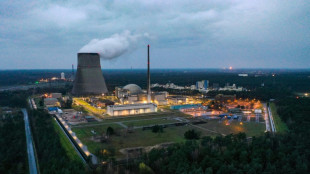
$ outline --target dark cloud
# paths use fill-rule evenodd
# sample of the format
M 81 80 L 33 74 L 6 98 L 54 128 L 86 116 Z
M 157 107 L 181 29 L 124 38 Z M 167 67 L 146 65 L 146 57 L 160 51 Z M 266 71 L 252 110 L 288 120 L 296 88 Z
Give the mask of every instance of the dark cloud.
M 308 68 L 310 61 L 309 43 L 310 37 L 310 5 L 307 0 L 297 0 L 293 1 L 285 0 L 250 0 L 212 1 L 198 0 L 194 2 L 187 0 L 182 1 L 178 0 L 166 1 L 151 0 L 147 1 L 143 0 L 124 1 L 120 0 L 109 1 L 111 0 L 90 2 L 82 1 L 35 1 L 31 2 L 25 1 L 0 1 L 0 42 L 1 60 L 0 69 L 29 68 L 70 68 L 71 64 L 76 62 L 76 54 L 83 45 L 96 38 L 106 38 L 116 33 L 121 33 L 127 30 L 134 34 L 149 33 L 152 38 L 144 39 L 137 46 L 137 50 L 120 55 L 119 59 L 110 62 L 106 60 L 103 67 L 114 68 L 144 68 L 146 52 L 145 43 L 150 42 L 152 53 L 152 66 L 158 68 L 218 68 L 230 66 L 238 67 L 295 68 Z

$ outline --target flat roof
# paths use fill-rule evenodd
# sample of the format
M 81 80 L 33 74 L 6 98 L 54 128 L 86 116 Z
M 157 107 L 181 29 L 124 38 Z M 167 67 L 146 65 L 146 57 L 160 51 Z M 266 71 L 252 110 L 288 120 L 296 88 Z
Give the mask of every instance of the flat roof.
M 154 106 L 156 107 L 157 105 L 152 103 L 148 103 L 144 104 L 145 103 L 141 104 L 134 104 L 118 105 L 112 105 L 108 106 L 108 108 L 112 108 L 113 110 L 117 110 L 132 109 L 139 109 L 148 108 Z

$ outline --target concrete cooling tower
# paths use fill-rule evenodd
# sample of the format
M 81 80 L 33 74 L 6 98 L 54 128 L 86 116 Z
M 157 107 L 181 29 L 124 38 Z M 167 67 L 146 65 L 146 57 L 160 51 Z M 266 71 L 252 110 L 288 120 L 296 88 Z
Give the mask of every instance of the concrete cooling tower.
M 100 61 L 100 57 L 98 53 L 78 53 L 78 65 L 73 87 L 72 94 L 77 96 L 90 95 L 97 95 L 108 92 L 105 81 L 101 69 Z

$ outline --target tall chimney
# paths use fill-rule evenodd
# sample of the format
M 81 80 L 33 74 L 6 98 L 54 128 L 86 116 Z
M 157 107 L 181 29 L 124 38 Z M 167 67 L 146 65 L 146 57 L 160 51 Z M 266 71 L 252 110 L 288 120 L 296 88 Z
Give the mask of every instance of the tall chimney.
M 147 102 L 150 103 L 151 103 L 151 96 L 150 81 L 150 55 L 149 53 L 150 45 L 146 46 L 148 47 L 148 52 L 147 67 Z
M 101 94 L 109 92 L 108 91 L 106 85 L 105 80 L 102 73 L 100 62 L 100 57 L 98 53 L 78 53 L 78 65 L 73 87 L 72 94 L 75 95 L 79 96 L 88 95 L 97 95 Z
M 72 76 L 74 76 L 74 64 L 72 64 Z

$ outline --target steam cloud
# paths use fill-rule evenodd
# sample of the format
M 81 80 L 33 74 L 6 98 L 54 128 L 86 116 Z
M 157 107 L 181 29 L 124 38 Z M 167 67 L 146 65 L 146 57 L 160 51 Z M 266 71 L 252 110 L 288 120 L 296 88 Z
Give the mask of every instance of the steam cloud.
M 149 37 L 148 33 L 140 34 L 133 34 L 132 35 L 130 31 L 123 31 L 125 32 L 119 34 L 115 34 L 108 38 L 102 39 L 103 40 L 95 39 L 91 40 L 88 44 L 82 47 L 79 51 L 79 53 L 99 53 L 101 58 L 106 60 L 110 60 L 116 58 L 120 56 L 131 49 L 134 48 L 138 40 Z

